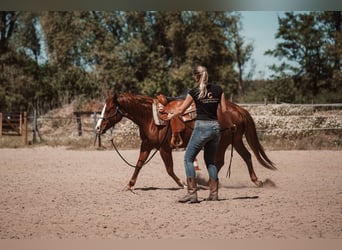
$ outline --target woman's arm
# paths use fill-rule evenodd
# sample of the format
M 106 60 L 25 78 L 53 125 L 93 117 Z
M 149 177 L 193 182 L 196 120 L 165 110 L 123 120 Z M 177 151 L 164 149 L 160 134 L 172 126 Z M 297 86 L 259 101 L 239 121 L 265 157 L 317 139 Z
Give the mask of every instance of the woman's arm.
M 169 120 L 176 116 L 184 113 L 186 109 L 190 106 L 193 100 L 192 96 L 188 94 L 187 95 L 183 103 L 178 107 L 177 107 L 169 113 L 168 114 L 167 119 Z
M 222 113 L 226 113 L 228 111 L 227 108 L 226 101 L 224 93 L 222 93 L 220 102 Z
M 228 112 L 228 107 L 227 109 L 226 101 L 224 93 L 222 93 L 221 98 L 220 104 L 223 118 L 225 122 L 232 131 L 234 131 L 236 130 L 236 126 L 232 121 Z

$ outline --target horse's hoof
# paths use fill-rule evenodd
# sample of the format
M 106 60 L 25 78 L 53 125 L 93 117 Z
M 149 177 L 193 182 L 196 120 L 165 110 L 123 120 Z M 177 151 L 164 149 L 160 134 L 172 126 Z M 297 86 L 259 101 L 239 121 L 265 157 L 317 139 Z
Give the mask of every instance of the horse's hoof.
M 254 181 L 254 183 L 257 187 L 262 188 L 263 186 L 263 182 L 258 180 Z
M 177 180 L 177 184 L 179 187 L 184 189 L 186 187 L 186 183 L 183 181 L 179 180 L 178 182 Z
M 129 191 L 133 192 L 132 187 L 128 185 L 121 191 Z

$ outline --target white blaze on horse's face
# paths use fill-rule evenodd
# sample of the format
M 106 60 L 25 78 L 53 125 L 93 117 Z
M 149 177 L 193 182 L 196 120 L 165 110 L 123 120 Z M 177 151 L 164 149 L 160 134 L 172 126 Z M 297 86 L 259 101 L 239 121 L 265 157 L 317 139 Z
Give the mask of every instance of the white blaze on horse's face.
M 101 125 L 105 111 L 106 107 L 106 104 L 105 104 L 102 110 L 101 115 L 97 122 L 96 126 L 96 130 L 98 134 L 100 131 Z

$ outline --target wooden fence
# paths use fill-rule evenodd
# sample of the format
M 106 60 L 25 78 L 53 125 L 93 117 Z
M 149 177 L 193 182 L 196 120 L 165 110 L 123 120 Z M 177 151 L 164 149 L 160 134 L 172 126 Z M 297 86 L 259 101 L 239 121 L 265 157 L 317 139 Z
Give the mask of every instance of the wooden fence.
M 94 126 L 93 130 L 95 134 L 95 126 L 97 122 L 97 114 L 99 114 L 102 112 L 100 111 L 77 111 L 73 113 L 76 117 L 77 127 L 79 137 L 80 136 L 82 136 L 82 130 L 83 132 L 82 125 L 82 121 L 81 117 L 82 115 L 86 115 L 88 116 L 93 115 L 94 117 Z
M 28 139 L 27 122 L 27 112 L 3 112 L 5 113 L 0 113 L 0 138 L 4 135 L 23 136 L 23 141 L 26 146 L 28 142 L 27 137 Z
M 257 131 L 263 135 L 274 134 L 279 135 L 296 133 L 297 134 L 301 131 L 328 131 L 336 131 L 339 136 L 342 130 L 342 104 L 247 104 L 239 103 L 239 105 L 247 109 L 251 114 L 257 126 Z M 27 116 L 26 113 L 0 113 L 0 135 L 19 135 L 23 136 L 25 145 L 27 143 L 28 127 L 27 120 L 29 120 L 30 133 L 32 131 L 32 144 L 37 142 L 37 134 L 43 142 L 42 136 L 48 140 L 57 138 L 60 139 L 65 138 L 78 140 L 80 138 L 86 139 L 95 136 L 95 126 L 99 117 L 100 111 L 75 111 L 64 116 L 53 115 L 47 116 L 41 116 L 38 118 L 37 112 L 33 112 L 33 116 Z M 122 137 L 126 139 L 129 137 L 137 134 L 137 127 L 129 121 L 117 126 L 115 132 L 117 138 Z

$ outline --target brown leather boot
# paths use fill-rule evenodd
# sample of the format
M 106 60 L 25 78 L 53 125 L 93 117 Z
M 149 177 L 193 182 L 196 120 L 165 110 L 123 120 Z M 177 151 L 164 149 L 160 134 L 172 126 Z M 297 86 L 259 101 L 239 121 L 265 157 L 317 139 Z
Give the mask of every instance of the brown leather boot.
M 182 203 L 198 203 L 197 190 L 197 186 L 196 179 L 194 178 L 187 178 L 187 191 L 188 191 L 187 195 L 186 195 L 180 199 L 178 201 Z
M 218 187 L 219 181 L 218 179 L 216 180 L 210 178 L 209 181 L 209 192 L 210 190 L 208 198 L 205 200 L 210 201 L 217 201 L 218 199 Z

